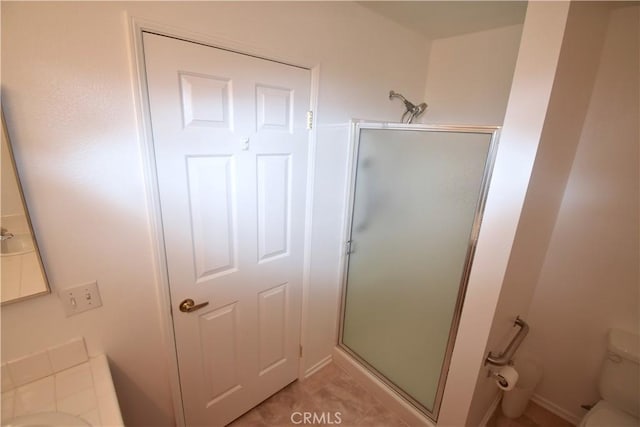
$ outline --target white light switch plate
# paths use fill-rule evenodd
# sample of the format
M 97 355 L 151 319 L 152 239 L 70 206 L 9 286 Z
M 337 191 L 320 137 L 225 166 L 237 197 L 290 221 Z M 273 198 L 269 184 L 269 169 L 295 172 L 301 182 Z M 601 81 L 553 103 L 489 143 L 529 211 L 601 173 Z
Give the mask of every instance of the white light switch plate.
M 100 307 L 102 303 L 98 288 L 97 282 L 93 282 L 61 290 L 58 294 L 62 302 L 66 315 L 69 316 L 73 315 L 92 309 Z

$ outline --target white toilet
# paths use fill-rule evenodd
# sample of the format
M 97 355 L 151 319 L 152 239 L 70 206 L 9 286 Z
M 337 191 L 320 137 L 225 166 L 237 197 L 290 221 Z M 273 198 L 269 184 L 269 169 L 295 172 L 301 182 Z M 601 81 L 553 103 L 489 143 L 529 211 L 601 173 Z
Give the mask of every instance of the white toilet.
M 600 376 L 599 392 L 602 399 L 588 412 L 580 422 L 579 427 L 622 427 L 631 426 L 638 427 L 640 423 L 640 339 L 638 335 L 615 329 L 609 331 L 608 354 L 603 366 Z

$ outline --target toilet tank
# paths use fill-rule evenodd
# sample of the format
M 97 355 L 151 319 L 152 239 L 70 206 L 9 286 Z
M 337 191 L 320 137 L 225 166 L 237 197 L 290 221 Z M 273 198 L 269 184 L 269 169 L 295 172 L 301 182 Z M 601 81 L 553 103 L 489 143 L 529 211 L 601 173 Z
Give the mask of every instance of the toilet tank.
M 611 329 L 608 338 L 608 350 L 601 374 L 599 388 L 601 398 L 618 408 L 640 418 L 640 337 L 639 335 L 616 329 Z

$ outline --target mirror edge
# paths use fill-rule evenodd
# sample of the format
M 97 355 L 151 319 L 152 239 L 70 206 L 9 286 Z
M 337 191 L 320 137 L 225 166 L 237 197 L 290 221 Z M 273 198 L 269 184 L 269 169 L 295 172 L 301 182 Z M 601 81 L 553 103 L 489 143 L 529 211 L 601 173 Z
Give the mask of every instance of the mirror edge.
M 26 220 L 31 236 L 36 254 L 37 255 L 39 267 L 42 274 L 45 286 L 45 290 L 44 291 L 16 298 L 6 301 L 0 301 L 0 306 L 4 306 L 36 297 L 51 294 L 52 290 L 42 258 L 42 257 L 32 223 L 31 218 L 25 197 L 22 184 L 18 172 L 11 140 L 9 135 L 4 113 L 4 108 L 0 108 L 0 119 L 2 123 L 2 136 L 6 141 L 11 163 L 13 167 L 13 172 L 17 183 L 18 189 L 25 212 Z

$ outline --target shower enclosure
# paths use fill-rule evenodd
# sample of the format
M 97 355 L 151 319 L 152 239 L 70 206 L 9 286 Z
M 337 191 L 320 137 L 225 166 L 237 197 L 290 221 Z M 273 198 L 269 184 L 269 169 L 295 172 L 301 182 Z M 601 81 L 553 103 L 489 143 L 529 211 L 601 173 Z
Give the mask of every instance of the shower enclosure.
M 475 246 L 497 145 L 498 127 L 435 126 L 377 123 L 355 123 L 353 127 L 354 145 L 348 213 L 348 223 L 339 346 L 401 396 L 433 420 L 437 418 Z

